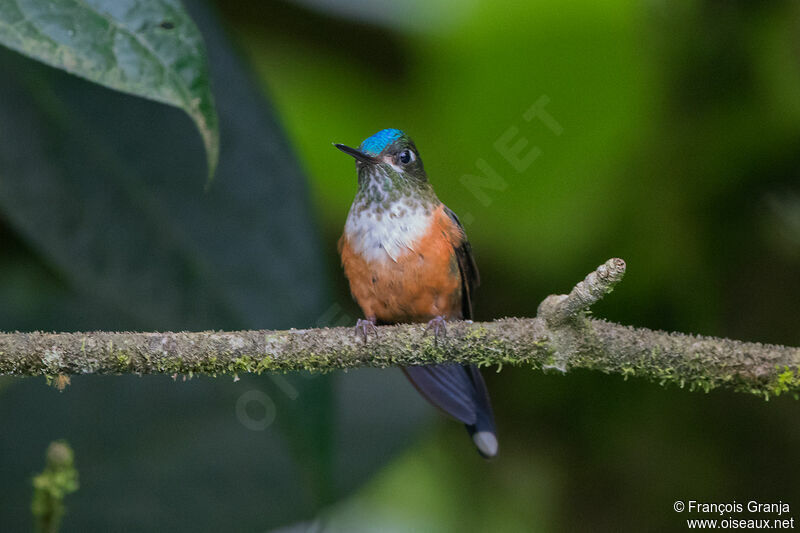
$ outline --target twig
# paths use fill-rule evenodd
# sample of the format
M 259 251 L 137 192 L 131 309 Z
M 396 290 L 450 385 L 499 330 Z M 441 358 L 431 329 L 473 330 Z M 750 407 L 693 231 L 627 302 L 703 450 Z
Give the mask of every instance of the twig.
M 126 333 L 0 333 L 0 375 L 51 376 L 78 374 L 232 374 L 252 372 L 325 371 L 368 366 L 377 367 L 420 365 L 447 361 L 488 365 L 526 365 L 536 368 L 587 368 L 630 377 L 641 377 L 707 391 L 719 387 L 757 394 L 767 398 L 787 392 L 800 393 L 800 349 L 628 327 L 586 317 L 583 310 L 609 292 L 624 274 L 625 262 L 613 258 L 592 273 L 567 296 L 550 296 L 541 304 L 537 318 L 507 318 L 483 323 L 449 322 L 447 341 L 438 343 L 424 333 L 425 324 L 381 326 L 379 336 L 364 344 L 349 327 L 277 331 Z

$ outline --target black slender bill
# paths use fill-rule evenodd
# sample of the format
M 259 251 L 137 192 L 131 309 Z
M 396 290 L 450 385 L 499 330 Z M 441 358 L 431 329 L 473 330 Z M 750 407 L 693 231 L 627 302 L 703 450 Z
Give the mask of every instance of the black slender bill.
M 366 163 L 374 164 L 379 162 L 378 159 L 362 152 L 357 149 L 341 144 L 334 143 L 334 146 L 343 152 L 353 157 L 357 160 Z

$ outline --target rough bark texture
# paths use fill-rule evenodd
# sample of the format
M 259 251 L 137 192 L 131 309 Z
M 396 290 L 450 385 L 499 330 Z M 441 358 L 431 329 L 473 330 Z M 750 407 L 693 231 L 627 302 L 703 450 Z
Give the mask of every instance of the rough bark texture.
M 0 333 L 0 375 L 51 376 L 78 374 L 226 374 L 253 372 L 322 371 L 369 366 L 378 367 L 417 365 L 449 361 L 481 365 L 520 365 L 565 371 L 575 368 L 585 368 L 632 377 L 641 377 L 707 391 L 719 387 L 757 394 L 766 398 L 788 392 L 800 393 L 800 348 L 787 347 L 634 328 L 585 317 L 584 309 L 612 290 L 625 271 L 625 262 L 613 258 L 577 285 L 569 295 L 551 296 L 541 304 L 537 318 L 508 318 L 483 323 L 449 322 L 445 341 L 436 343 L 420 324 L 379 327 L 378 337 L 370 337 L 367 344 L 349 328 L 330 328 L 278 331 L 127 333 Z

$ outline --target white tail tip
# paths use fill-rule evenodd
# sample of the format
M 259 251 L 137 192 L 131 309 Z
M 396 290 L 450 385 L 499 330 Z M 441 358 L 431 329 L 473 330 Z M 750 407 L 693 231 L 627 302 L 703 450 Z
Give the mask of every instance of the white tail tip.
M 498 442 L 496 437 L 493 433 L 486 431 L 477 431 L 472 436 L 474 443 L 482 455 L 488 458 L 496 456 L 498 451 Z

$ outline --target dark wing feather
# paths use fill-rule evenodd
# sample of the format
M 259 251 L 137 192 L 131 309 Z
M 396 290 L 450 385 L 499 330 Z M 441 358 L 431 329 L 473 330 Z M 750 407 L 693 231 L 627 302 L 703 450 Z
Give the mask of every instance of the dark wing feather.
M 462 285 L 462 319 L 472 319 L 472 294 L 474 290 L 480 283 L 480 278 L 477 266 L 475 262 L 470 243 L 467 239 L 466 234 L 458 218 L 454 212 L 445 206 L 444 211 L 459 228 L 463 234 L 463 238 L 460 244 L 454 247 L 454 251 L 458 262 Z
M 407 367 L 403 369 L 410 381 L 427 400 L 465 425 L 479 452 L 485 457 L 494 457 L 497 452 L 496 432 L 493 413 L 485 383 L 476 365 L 465 366 L 449 363 L 433 365 Z M 460 271 L 462 290 L 462 319 L 472 319 L 472 292 L 480 283 L 479 273 L 475 263 L 470 244 L 460 222 L 455 214 L 445 206 L 445 212 L 461 231 L 462 237 L 459 243 L 454 243 L 453 247 Z

